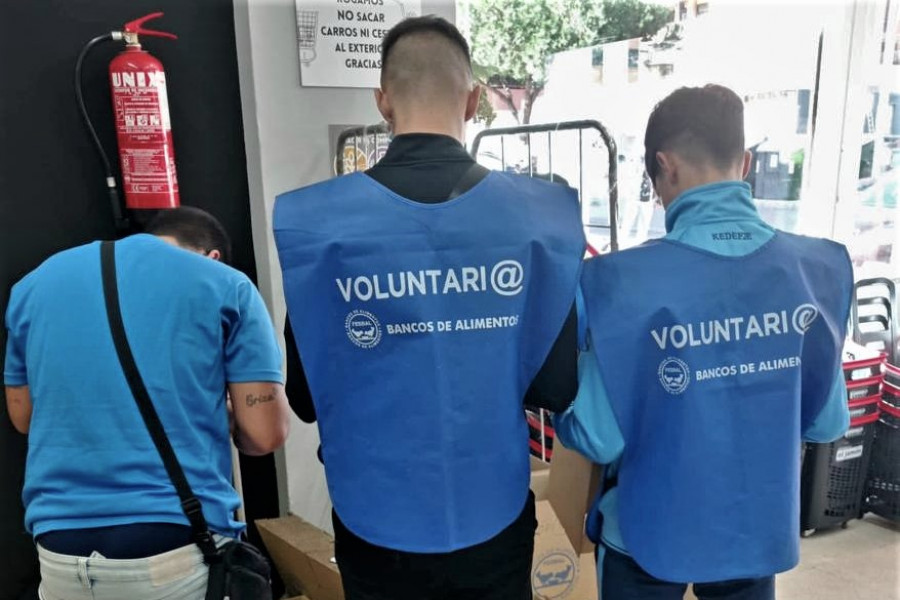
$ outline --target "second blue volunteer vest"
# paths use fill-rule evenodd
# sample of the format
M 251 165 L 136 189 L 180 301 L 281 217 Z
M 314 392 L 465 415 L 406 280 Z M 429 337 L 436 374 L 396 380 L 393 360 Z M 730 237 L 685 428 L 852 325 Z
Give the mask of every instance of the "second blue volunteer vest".
M 667 581 L 696 583 L 766 576 L 792 568 L 798 562 L 800 432 L 811 424 L 828 398 L 844 339 L 853 282 L 849 258 L 843 245 L 779 232 L 755 253 L 742 257 L 725 257 L 670 241 L 651 242 L 635 249 L 588 261 L 582 279 L 591 340 L 625 444 L 619 474 L 619 518 L 623 541 L 634 559 L 651 575 Z
M 481 543 L 510 525 L 523 509 L 529 488 L 528 434 L 521 401 L 559 333 L 574 300 L 585 243 L 575 191 L 556 185 L 508 174 L 492 173 L 461 197 L 439 204 L 422 204 L 403 199 L 361 172 L 281 195 L 275 207 L 274 225 L 289 315 L 316 408 L 329 491 L 338 516 L 353 533 L 375 545 L 411 552 L 447 552 Z

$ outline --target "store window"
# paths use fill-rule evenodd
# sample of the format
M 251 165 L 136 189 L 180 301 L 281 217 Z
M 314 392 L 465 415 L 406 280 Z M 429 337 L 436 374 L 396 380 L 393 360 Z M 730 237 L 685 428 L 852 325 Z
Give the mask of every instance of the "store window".
M 848 244 L 859 277 L 900 274 L 900 251 L 896 231 L 900 138 L 900 47 L 897 16 L 899 0 L 870 0 L 854 3 L 735 3 L 724 0 L 678 3 L 670 24 L 650 38 L 625 40 L 560 53 L 548 60 L 548 81 L 532 113 L 532 123 L 557 123 L 586 119 L 600 121 L 612 134 L 616 143 L 618 217 L 615 229 L 620 249 L 665 235 L 664 211 L 656 203 L 644 169 L 643 140 L 647 119 L 656 103 L 678 87 L 720 83 L 740 94 L 745 104 L 745 142 L 754 157 L 747 180 L 762 219 L 780 230 L 833 238 Z M 598 249 L 610 248 L 608 153 L 597 139 L 554 134 L 552 152 L 541 137 L 507 136 L 503 146 L 498 139 L 484 142 L 478 160 L 521 172 L 560 175 L 580 191 L 587 238 Z
M 877 41 L 861 47 L 860 69 L 865 81 L 864 91 L 857 101 L 847 105 L 849 122 L 857 126 L 859 154 L 858 165 L 848 174 L 855 177 L 855 185 L 844 187 L 850 197 L 841 198 L 843 205 L 836 228 L 839 239 L 847 245 L 854 264 L 857 279 L 882 276 L 897 277 L 900 273 L 897 221 L 900 214 L 898 206 L 898 186 L 900 171 L 900 121 L 898 113 L 898 100 L 900 96 L 900 65 L 897 60 L 898 9 L 896 0 L 877 3 L 874 29 L 869 35 Z
M 570 118 L 597 118 L 613 131 L 618 145 L 618 235 L 621 248 L 631 247 L 648 239 L 665 235 L 664 212 L 650 200 L 653 192 L 644 172 L 643 139 L 647 118 L 656 103 L 678 87 L 715 82 L 734 88 L 745 102 L 746 144 L 754 156 L 749 181 L 758 207 L 764 219 L 777 228 L 796 232 L 802 202 L 827 202 L 822 198 L 807 198 L 806 183 L 812 136 L 812 119 L 818 69 L 820 35 L 827 10 L 810 10 L 808 6 L 717 2 L 683 3 L 679 21 L 649 39 L 631 41 L 627 51 L 627 71 L 620 76 L 614 72 L 611 58 L 622 42 L 608 43 L 591 50 L 592 66 L 597 69 L 600 55 L 605 58 L 603 78 L 577 85 L 565 80 L 568 72 L 551 68 L 550 82 L 534 114 L 542 121 L 558 121 Z M 585 217 L 588 236 L 599 247 L 604 247 L 608 233 L 600 224 L 607 205 L 596 195 Z M 695 5 L 702 10 L 686 10 Z

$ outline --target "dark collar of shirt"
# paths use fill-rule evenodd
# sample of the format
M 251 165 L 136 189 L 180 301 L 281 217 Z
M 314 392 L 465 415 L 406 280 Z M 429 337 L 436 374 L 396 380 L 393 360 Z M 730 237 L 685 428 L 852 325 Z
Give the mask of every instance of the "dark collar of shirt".
M 397 136 L 393 139 L 386 153 L 379 163 L 367 170 L 366 174 L 395 193 L 405 198 L 424 203 L 437 203 L 445 201 L 462 177 L 475 161 L 468 153 L 459 141 L 449 136 L 437 134 L 414 133 Z

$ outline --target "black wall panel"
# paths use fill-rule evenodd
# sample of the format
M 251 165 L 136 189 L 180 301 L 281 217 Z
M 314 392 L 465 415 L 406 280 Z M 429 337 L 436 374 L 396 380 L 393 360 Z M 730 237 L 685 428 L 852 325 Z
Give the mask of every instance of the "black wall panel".
M 178 41 L 144 38 L 144 48 L 161 60 L 166 68 L 176 156 L 182 203 L 207 209 L 223 222 L 233 239 L 234 265 L 255 279 L 232 4 L 227 0 L 0 0 L 0 314 L 4 314 L 11 284 L 56 251 L 96 239 L 115 237 L 111 210 L 106 199 L 102 169 L 77 112 L 73 88 L 74 63 L 81 48 L 91 38 L 122 27 L 125 22 L 155 11 L 165 11 L 165 17 L 146 26 L 178 34 Z M 0 405 L 0 545 L 6 558 L 0 566 L 0 600 L 20 597 L 36 570 L 32 545 L 23 529 L 20 497 L 26 440 L 9 425 L 4 398 Z M 87 105 L 118 174 L 107 70 L 109 61 L 122 47 L 117 43 L 110 43 L 92 52 L 85 66 L 85 92 Z M 277 511 L 272 457 L 245 461 L 245 478 L 254 484 L 246 492 L 249 517 L 273 516 Z M 5 329 L 0 327 L 0 360 L 5 349 Z

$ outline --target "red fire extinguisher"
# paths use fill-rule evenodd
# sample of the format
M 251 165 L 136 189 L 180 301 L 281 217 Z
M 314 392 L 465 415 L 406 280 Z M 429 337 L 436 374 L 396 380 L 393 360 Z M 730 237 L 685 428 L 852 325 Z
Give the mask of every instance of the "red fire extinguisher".
M 82 114 L 106 169 L 106 178 L 117 224 L 121 229 L 127 227 L 127 219 L 123 216 L 110 163 L 95 131 L 85 108 L 81 87 L 81 70 L 85 56 L 96 44 L 107 41 L 125 41 L 125 48 L 108 65 L 122 180 L 127 208 L 133 210 L 164 209 L 178 207 L 180 203 L 168 102 L 165 72 L 160 61 L 141 48 L 139 36 L 150 36 L 178 39 L 174 34 L 143 28 L 147 21 L 161 17 L 163 13 L 157 12 L 126 23 L 122 31 L 114 31 L 91 40 L 83 49 L 76 64 L 76 94 Z
M 128 23 L 124 27 L 123 36 L 127 47 L 110 62 L 109 69 L 112 98 L 115 117 L 122 177 L 127 207 L 131 209 L 155 209 L 174 208 L 180 204 L 166 86 L 165 72 L 160 61 L 141 48 L 139 35 L 178 39 L 173 34 L 142 28 L 145 22 L 160 17 L 163 13 L 154 13 Z

